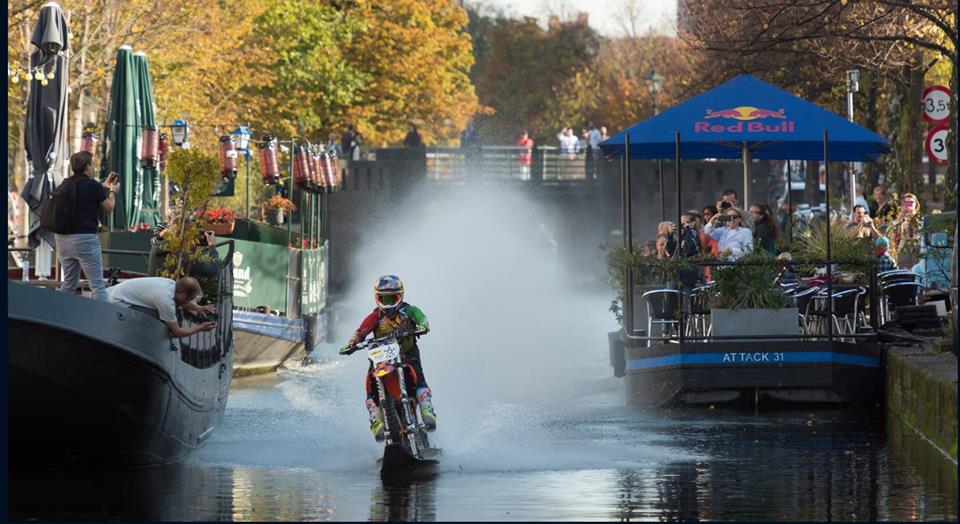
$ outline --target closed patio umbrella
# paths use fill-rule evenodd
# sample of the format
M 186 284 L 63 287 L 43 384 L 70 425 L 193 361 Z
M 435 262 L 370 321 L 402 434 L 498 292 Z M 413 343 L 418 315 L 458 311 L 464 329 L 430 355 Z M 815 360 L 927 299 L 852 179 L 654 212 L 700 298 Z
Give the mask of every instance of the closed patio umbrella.
M 51 247 L 56 244 L 52 233 L 39 227 L 39 208 L 46 196 L 62 182 L 69 155 L 67 143 L 67 96 L 69 61 L 66 53 L 69 48 L 67 23 L 62 10 L 58 4 L 51 2 L 43 6 L 30 42 L 36 47 L 30 58 L 31 77 L 24 130 L 25 151 L 29 162 L 29 176 L 21 194 L 30 209 L 30 247 L 37 247 L 42 237 Z M 42 80 L 35 77 L 38 72 L 42 74 Z
M 141 125 L 145 128 L 151 127 L 156 128 L 156 114 L 152 83 L 147 56 L 142 52 L 136 52 L 133 57 L 135 69 L 137 96 Z M 160 218 L 159 214 L 161 190 L 159 172 L 156 166 L 144 166 L 142 157 L 140 165 L 142 184 L 141 198 L 139 200 L 141 204 L 139 221 L 153 226 L 157 224 Z M 145 138 L 142 133 L 141 138 Z
M 101 179 L 112 171 L 117 173 L 120 181 L 120 189 L 116 199 L 116 205 L 112 215 L 111 230 L 126 230 L 139 222 L 140 194 L 139 185 L 143 183 L 139 171 L 139 156 L 140 118 L 136 98 L 136 76 L 132 48 L 126 44 L 117 50 L 117 59 L 113 76 L 108 117 L 103 142 L 104 152 L 101 168 Z

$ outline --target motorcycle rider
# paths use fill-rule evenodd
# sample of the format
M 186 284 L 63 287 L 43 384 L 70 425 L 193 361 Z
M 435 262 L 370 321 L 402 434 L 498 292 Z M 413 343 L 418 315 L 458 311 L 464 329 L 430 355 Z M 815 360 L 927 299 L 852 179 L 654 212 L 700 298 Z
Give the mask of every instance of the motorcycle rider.
M 402 281 L 395 275 L 382 275 L 374 286 L 375 301 L 377 308 L 365 318 L 347 344 L 342 348 L 341 352 L 349 350 L 373 331 L 375 337 L 381 337 L 399 329 L 405 330 L 428 331 L 429 327 L 426 317 L 418 307 L 403 301 L 404 287 Z M 422 368 L 419 349 L 415 336 L 409 336 L 398 339 L 403 361 L 411 365 L 416 373 L 416 396 L 424 424 L 428 431 L 434 431 L 436 427 L 436 414 L 432 405 L 432 393 L 425 379 Z M 371 431 L 378 442 L 384 440 L 384 429 L 383 414 L 379 406 L 379 399 L 374 378 L 370 372 L 373 368 L 371 364 L 366 377 L 367 398 L 365 402 L 370 417 Z

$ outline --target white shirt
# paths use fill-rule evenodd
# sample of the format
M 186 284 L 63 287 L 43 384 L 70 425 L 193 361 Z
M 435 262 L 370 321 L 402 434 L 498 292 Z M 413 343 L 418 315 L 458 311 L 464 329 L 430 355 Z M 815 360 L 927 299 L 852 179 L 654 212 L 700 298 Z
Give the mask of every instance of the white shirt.
M 174 300 L 176 284 L 174 280 L 161 277 L 143 277 L 123 281 L 107 289 L 109 302 L 119 304 L 127 307 L 136 306 L 157 309 L 161 321 L 168 322 L 177 322 L 176 307 Z
M 571 154 L 576 151 L 579 140 L 577 136 L 571 135 L 566 135 L 560 132 L 557 136 L 560 143 L 561 152 Z
M 748 253 L 753 250 L 753 235 L 750 229 L 745 227 L 741 227 L 732 230 L 725 225 L 721 227 L 713 227 L 713 224 L 708 222 L 704 227 L 704 232 L 709 236 L 718 242 L 718 253 L 728 249 L 731 251 L 730 259 L 735 260 Z

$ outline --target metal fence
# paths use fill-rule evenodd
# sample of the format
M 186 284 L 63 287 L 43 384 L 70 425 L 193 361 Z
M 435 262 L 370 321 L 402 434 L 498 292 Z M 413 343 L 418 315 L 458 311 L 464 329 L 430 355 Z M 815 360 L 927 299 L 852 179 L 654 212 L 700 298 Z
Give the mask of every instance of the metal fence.
M 598 152 L 591 156 L 584 151 L 573 153 L 561 152 L 558 147 L 550 146 L 527 148 L 512 146 L 485 146 L 476 151 L 460 148 L 427 148 L 426 153 L 427 178 L 433 180 L 457 180 L 474 176 L 497 180 L 529 180 L 533 179 L 554 181 L 571 180 L 584 180 L 596 177 L 597 164 L 600 156 Z

